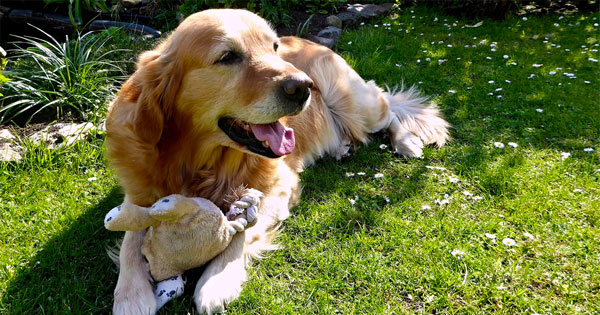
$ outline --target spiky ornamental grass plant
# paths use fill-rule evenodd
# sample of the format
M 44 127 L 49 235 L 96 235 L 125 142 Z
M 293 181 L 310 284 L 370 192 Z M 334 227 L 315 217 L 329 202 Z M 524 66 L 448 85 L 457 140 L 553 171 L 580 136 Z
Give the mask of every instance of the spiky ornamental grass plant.
M 111 61 L 111 55 L 119 50 L 106 50 L 105 45 L 112 37 L 113 30 L 98 33 L 90 32 L 83 34 L 77 33 L 75 38 L 65 37 L 65 41 L 61 43 L 42 30 L 38 29 L 46 37 L 14 36 L 19 39 L 9 61 L 13 63 L 11 70 L 2 73 L 11 80 L 3 83 L 0 87 L 4 95 L 0 100 L 0 123 L 18 119 L 27 122 L 40 113 L 55 113 L 57 119 L 66 118 L 81 119 L 94 122 L 102 117 L 106 107 L 105 103 L 117 90 L 118 85 L 124 77 L 124 73 L 118 61 Z

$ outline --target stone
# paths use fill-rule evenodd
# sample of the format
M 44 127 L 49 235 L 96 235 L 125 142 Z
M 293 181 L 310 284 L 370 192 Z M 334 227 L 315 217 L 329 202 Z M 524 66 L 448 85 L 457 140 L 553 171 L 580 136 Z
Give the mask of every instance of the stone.
M 384 7 L 379 5 L 371 4 L 361 5 L 363 4 L 352 4 L 348 6 L 347 11 L 352 12 L 364 18 L 371 18 L 384 13 L 390 10 L 392 6 L 388 6 Z
M 329 26 L 331 26 L 336 27 L 341 29 L 342 27 L 342 20 L 338 17 L 334 15 L 331 15 L 326 18 L 326 21 Z
M 15 138 L 15 136 L 7 129 L 4 129 L 0 130 L 0 139 L 9 140 L 14 140 Z
M 0 148 L 0 161 L 6 161 L 4 162 L 14 161 L 18 161 L 22 159 L 22 157 L 13 147 L 10 143 L 4 143 Z
M 183 13 L 179 12 L 176 13 L 176 18 L 180 25 L 185 19 L 185 17 Z
M 310 35 L 306 38 L 314 42 L 322 45 L 331 49 L 335 46 L 336 42 L 336 40 L 328 38 L 321 37 L 312 35 Z
M 48 144 L 48 148 L 52 149 L 58 146 L 70 145 L 77 141 L 86 138 L 90 130 L 96 127 L 92 123 L 88 122 L 89 123 L 78 123 L 80 124 L 72 123 L 69 124 L 65 123 L 60 123 L 46 127 L 46 128 L 30 136 L 29 137 L 32 142 L 38 145 L 43 142 Z
M 332 39 L 335 41 L 340 37 L 342 30 L 339 28 L 331 26 L 329 26 L 317 33 L 317 37 L 320 37 Z
M 360 17 L 358 14 L 348 11 L 345 11 L 338 13 L 337 16 L 342 22 L 343 23 L 353 23 L 360 19 Z

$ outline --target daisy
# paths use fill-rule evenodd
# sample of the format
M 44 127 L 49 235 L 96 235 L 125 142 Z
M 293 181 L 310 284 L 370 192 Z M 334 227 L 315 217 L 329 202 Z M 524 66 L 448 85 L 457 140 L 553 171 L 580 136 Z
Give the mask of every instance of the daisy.
M 363 172 L 358 172 L 357 175 L 362 176 L 363 176 L 367 173 Z
M 504 60 L 505 59 L 509 59 L 509 56 L 507 55 L 503 55 Z
M 541 113 L 543 113 L 543 109 L 538 109 L 540 108 L 536 109 L 536 112 Z
M 531 240 L 534 240 L 535 238 L 533 235 L 527 232 L 524 232 L 523 235 Z
M 498 88 L 494 91 L 498 92 L 504 90 L 502 88 Z
M 551 71 L 550 70 L 549 75 L 554 75 L 558 72 L 554 71 Z
M 385 150 L 388 146 L 385 144 L 381 144 L 379 147 L 380 149 Z
M 355 205 L 356 201 L 357 200 L 352 199 L 349 199 L 349 201 L 351 205 Z
M 594 149 L 590 147 L 591 148 L 584 148 L 583 150 L 584 152 L 588 152 L 589 153 L 594 151 Z
M 492 80 L 491 80 L 487 82 L 490 84 L 494 84 L 496 82 Z
M 514 142 L 508 142 L 508 146 L 515 148 L 519 147 L 518 146 L 518 144 Z
M 518 64 L 515 62 L 511 62 L 510 65 L 516 66 Z
M 505 148 L 504 147 L 504 144 L 501 142 L 494 142 L 494 147 L 501 149 Z
M 593 62 L 598 63 L 598 59 L 592 58 L 588 58 L 588 60 Z
M 448 92 L 451 94 L 455 94 L 457 92 L 454 90 L 449 90 Z
M 583 190 L 581 189 L 574 189 L 573 192 L 576 193 L 583 193 Z
M 380 173 L 378 173 L 374 175 L 374 178 L 380 178 L 384 177 L 384 174 Z
M 484 234 L 487 238 L 491 238 L 489 239 L 495 240 L 497 238 L 496 235 L 490 233 L 486 233 Z
M 470 192 L 465 190 L 465 191 L 462 192 L 462 194 L 468 197 L 472 197 L 474 195 Z
M 505 80 L 506 83 L 510 84 L 512 82 L 509 80 Z
M 349 178 L 354 176 L 355 174 L 352 172 L 346 172 L 345 176 L 346 174 L 346 178 L 347 176 Z
M 455 249 L 451 251 L 452 256 L 456 257 L 457 259 L 461 259 L 464 254 L 466 254 L 462 251 L 457 249 Z
M 477 201 L 483 200 L 483 197 L 481 196 L 474 196 L 472 199 L 472 200 Z
M 350 41 L 346 44 L 351 45 L 352 43 L 352 41 Z
M 567 152 L 561 152 L 561 160 L 564 160 L 570 157 L 571 153 Z
M 492 57 L 487 56 L 486 59 L 488 60 L 492 60 Z
M 510 238 L 504 238 L 502 241 L 503 244 L 509 247 L 517 246 L 517 245 L 515 240 Z
M 421 208 L 421 210 L 431 210 L 431 206 L 427 205 L 423 205 Z
M 543 66 L 542 64 L 533 64 L 532 67 L 537 68 L 539 68 Z
M 454 177 L 450 177 L 449 180 L 450 183 L 458 183 L 460 180 L 459 179 Z

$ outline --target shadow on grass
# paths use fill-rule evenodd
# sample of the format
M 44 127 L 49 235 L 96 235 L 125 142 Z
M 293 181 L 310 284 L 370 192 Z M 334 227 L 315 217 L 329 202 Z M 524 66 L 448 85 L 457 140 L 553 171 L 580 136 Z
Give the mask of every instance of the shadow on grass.
M 28 263 L 17 271 L 18 275 L 9 284 L 0 302 L 9 314 L 54 314 L 71 313 L 75 314 L 108 313 L 112 306 L 112 297 L 117 278 L 117 268 L 106 254 L 106 248 L 115 245 L 115 241 L 120 237 L 121 233 L 113 233 L 104 229 L 102 221 L 106 211 L 121 203 L 123 198 L 122 191 L 115 186 L 100 202 L 90 207 L 73 222 L 69 222 L 63 231 L 45 244 L 35 244 L 44 247 L 36 256 L 28 259 Z

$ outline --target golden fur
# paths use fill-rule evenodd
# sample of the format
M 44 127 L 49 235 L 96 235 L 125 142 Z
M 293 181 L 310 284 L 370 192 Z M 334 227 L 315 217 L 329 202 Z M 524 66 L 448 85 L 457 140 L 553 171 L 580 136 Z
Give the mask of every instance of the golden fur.
M 372 81 L 366 82 L 339 56 L 325 47 L 294 37 L 278 38 L 269 25 L 256 15 L 242 10 L 208 10 L 190 16 L 164 41 L 153 50 L 140 55 L 136 72 L 124 83 L 118 96 L 110 108 L 107 120 L 107 155 L 124 189 L 127 201 L 142 206 L 149 206 L 164 195 L 175 194 L 207 198 L 224 210 L 228 194 L 242 184 L 265 193 L 259 213 L 257 225 L 243 233 L 237 234 L 229 247 L 209 264 L 197 285 L 194 299 L 200 312 L 221 311 L 225 304 L 238 296 L 245 278 L 248 259 L 271 247 L 271 241 L 277 229 L 299 197 L 298 174 L 305 165 L 326 154 L 342 157 L 351 145 L 367 142 L 370 133 L 386 129 L 390 134 L 393 146 L 398 153 L 409 156 L 419 156 L 424 144 L 435 143 L 442 146 L 448 137 L 447 124 L 433 105 L 426 105 L 414 90 L 385 92 Z M 114 313 L 154 313 L 152 286 L 140 249 L 144 232 L 127 232 L 121 246 L 119 279 L 115 292 Z M 230 139 L 217 125 L 218 117 L 228 115 L 256 123 L 267 123 L 279 119 L 285 125 L 294 129 L 296 144 L 293 154 L 277 159 L 268 159 L 252 153 Z M 309 106 L 299 115 L 282 117 L 273 96 L 286 77 L 306 75 L 314 82 Z M 242 53 L 243 61 L 232 65 L 221 65 L 216 62 L 226 49 L 234 49 Z M 280 45 L 278 52 L 274 51 L 274 42 Z

